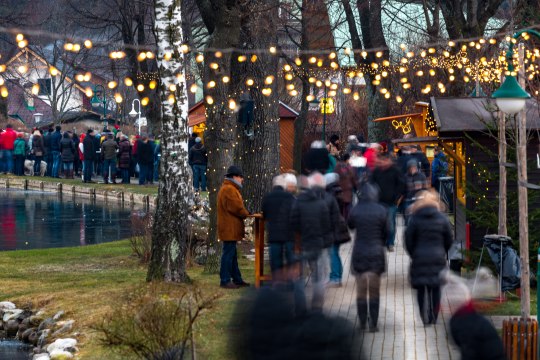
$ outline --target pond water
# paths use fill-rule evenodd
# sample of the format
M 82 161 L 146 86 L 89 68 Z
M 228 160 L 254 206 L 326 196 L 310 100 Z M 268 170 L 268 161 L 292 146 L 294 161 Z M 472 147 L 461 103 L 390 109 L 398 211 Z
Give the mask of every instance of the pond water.
M 132 224 L 144 214 L 144 209 L 140 207 L 122 207 L 115 202 L 109 203 L 63 195 L 32 191 L 6 190 L 0 190 L 0 251 L 77 246 L 102 243 L 126 238 L 133 235 Z
M 0 340 L 0 359 L 8 360 L 27 360 L 31 358 L 30 354 L 32 347 L 17 341 L 5 340 Z

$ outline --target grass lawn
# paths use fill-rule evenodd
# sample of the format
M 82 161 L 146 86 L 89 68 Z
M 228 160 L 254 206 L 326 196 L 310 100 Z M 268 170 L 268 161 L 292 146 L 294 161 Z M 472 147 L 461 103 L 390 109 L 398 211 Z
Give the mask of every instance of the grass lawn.
M 111 354 L 110 350 L 101 346 L 97 340 L 98 335 L 92 330 L 92 326 L 101 322 L 103 315 L 113 310 L 125 296 L 144 287 L 157 286 L 158 290 L 171 294 L 188 285 L 162 284 L 148 285 L 145 280 L 146 270 L 131 254 L 129 242 L 125 240 L 111 243 L 81 247 L 67 248 L 0 252 L 0 301 L 14 301 L 19 307 L 31 302 L 34 309 L 44 309 L 50 316 L 62 309 L 67 313 L 65 319 L 75 319 L 74 331 L 79 332 L 80 349 L 79 358 L 96 360 L 107 359 L 128 359 L 125 355 Z M 203 274 L 203 268 L 197 266 L 188 270 L 194 285 L 198 287 L 208 296 L 216 294 L 220 296 L 214 307 L 203 314 L 196 324 L 195 342 L 199 357 L 206 359 L 234 359 L 227 346 L 228 323 L 235 303 L 245 290 L 222 290 L 219 286 L 218 275 Z M 254 267 L 252 262 L 242 259 L 240 265 L 245 279 L 250 282 L 254 277 Z
M 505 302 L 500 303 L 495 300 L 488 303 L 479 303 L 478 306 L 484 315 L 520 316 L 520 307 L 521 309 L 520 299 L 518 295 L 516 295 L 516 291 L 507 292 Z M 531 294 L 530 299 L 530 305 L 531 315 L 537 315 L 537 295 L 536 288 L 531 288 L 530 290 Z

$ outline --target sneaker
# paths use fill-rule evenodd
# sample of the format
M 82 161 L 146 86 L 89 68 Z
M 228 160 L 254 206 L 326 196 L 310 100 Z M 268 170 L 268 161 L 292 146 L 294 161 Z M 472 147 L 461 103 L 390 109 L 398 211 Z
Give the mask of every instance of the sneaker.
M 243 281 L 239 283 L 234 283 L 235 286 L 240 287 L 249 287 L 250 285 L 250 284 L 244 281 Z
M 221 288 L 228 289 L 238 289 L 240 286 L 233 283 L 227 283 L 229 284 L 221 285 L 220 286 Z
M 394 252 L 395 251 L 394 246 L 390 245 L 392 246 L 388 246 L 388 251 L 390 252 Z

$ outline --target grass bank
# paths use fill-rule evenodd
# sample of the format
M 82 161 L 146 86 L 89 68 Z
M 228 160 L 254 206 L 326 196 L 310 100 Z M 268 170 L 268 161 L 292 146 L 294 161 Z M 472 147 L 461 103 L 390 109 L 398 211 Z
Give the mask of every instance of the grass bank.
M 19 307 L 30 302 L 35 309 L 41 308 L 51 315 L 60 310 L 65 310 L 66 318 L 75 319 L 75 331 L 79 332 L 80 349 L 79 358 L 95 360 L 110 359 L 128 359 L 125 355 L 114 354 L 99 344 L 98 335 L 92 330 L 92 326 L 101 322 L 105 314 L 112 312 L 127 294 L 152 286 L 145 282 L 146 270 L 131 254 L 129 242 L 125 240 L 109 243 L 82 247 L 0 252 L 0 301 L 7 300 L 15 302 Z M 218 285 L 218 275 L 203 274 L 203 267 L 193 267 L 188 272 L 194 284 L 188 286 L 197 286 L 208 296 L 216 294 L 220 296 L 214 307 L 203 314 L 196 325 L 195 335 L 196 347 L 200 358 L 209 359 L 234 359 L 227 346 L 228 323 L 236 301 L 245 290 L 222 290 Z M 253 264 L 243 259 L 240 264 L 245 280 L 253 279 Z M 158 284 L 159 290 L 173 294 L 188 285 Z

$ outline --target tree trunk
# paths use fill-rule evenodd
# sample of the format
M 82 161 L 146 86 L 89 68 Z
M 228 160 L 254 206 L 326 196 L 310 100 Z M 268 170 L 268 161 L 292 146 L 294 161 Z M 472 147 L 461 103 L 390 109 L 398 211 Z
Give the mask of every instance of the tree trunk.
M 302 173 L 302 162 L 304 137 L 305 129 L 307 121 L 308 116 L 309 104 L 306 98 L 310 93 L 310 85 L 307 78 L 304 76 L 301 77 L 302 91 L 301 108 L 299 114 L 294 123 L 294 133 L 293 156 L 293 168 L 298 174 Z
M 275 54 L 260 54 L 256 62 L 249 62 L 245 68 L 247 74 L 255 80 L 258 89 L 251 88 L 250 92 L 254 102 L 254 121 L 253 126 L 254 134 L 252 138 L 248 137 L 242 127 L 238 126 L 238 146 L 235 153 L 235 160 L 241 165 L 246 179 L 243 190 L 243 197 L 250 212 L 260 212 L 263 195 L 271 188 L 272 177 L 279 173 L 279 103 L 276 86 L 277 82 L 275 78 L 271 85 L 265 83 L 265 78 L 272 74 L 277 74 L 278 58 Z M 244 12 L 250 11 L 253 15 L 244 17 L 247 21 L 242 25 L 241 42 L 248 48 L 255 48 L 266 49 L 277 44 L 277 32 L 276 25 L 278 6 L 278 0 L 254 0 Z M 268 88 L 273 89 L 269 97 L 262 94 L 261 88 Z
M 177 74 L 184 74 L 184 54 L 179 51 L 182 40 L 181 15 L 180 2 L 175 0 L 156 0 L 155 5 L 156 21 L 155 25 L 158 50 L 158 63 L 161 82 L 160 86 L 162 119 L 161 124 L 161 136 L 162 155 L 160 164 L 161 170 L 158 195 L 158 201 L 152 233 L 152 253 L 147 276 L 147 281 L 160 280 L 176 282 L 188 280 L 185 265 L 185 259 L 187 251 L 188 231 L 188 217 L 189 197 L 192 192 L 192 188 L 187 163 L 187 143 L 188 137 L 187 124 L 188 106 L 186 92 L 185 76 L 178 78 Z M 172 54 L 170 60 L 166 61 L 166 54 Z M 175 91 L 170 91 L 173 84 L 177 86 Z

